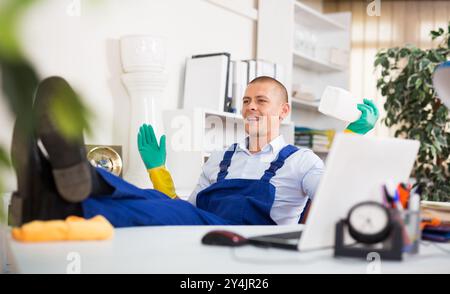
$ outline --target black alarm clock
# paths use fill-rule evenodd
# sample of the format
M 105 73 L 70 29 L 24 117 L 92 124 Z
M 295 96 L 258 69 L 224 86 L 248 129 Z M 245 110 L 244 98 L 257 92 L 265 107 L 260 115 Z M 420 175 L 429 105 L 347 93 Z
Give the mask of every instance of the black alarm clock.
M 372 201 L 366 201 L 368 202 L 363 202 L 356 205 L 351 208 L 345 221 L 348 227 L 348 232 L 353 239 L 361 243 L 368 244 L 373 244 L 381 242 L 387 239 L 392 230 L 393 222 L 389 210 L 384 206 L 379 203 Z

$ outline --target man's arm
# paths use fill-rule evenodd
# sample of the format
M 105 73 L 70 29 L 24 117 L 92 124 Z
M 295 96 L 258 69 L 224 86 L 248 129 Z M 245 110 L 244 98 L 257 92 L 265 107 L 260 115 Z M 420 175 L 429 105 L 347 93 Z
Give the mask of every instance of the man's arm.
M 155 189 L 169 196 L 169 197 L 174 199 L 178 199 L 178 197 L 176 193 L 174 185 L 173 180 L 170 173 L 165 167 L 166 166 L 162 166 L 154 168 L 147 170 L 151 181 L 153 183 L 154 189 Z
M 379 112 L 377 107 L 371 100 L 367 99 L 363 99 L 364 104 L 358 104 L 358 108 L 362 113 L 360 118 L 354 122 L 350 123 L 344 131 L 345 132 L 355 133 L 363 135 L 370 131 L 374 127 L 379 116 Z M 310 170 L 305 174 L 302 181 L 302 185 L 304 193 L 311 199 L 312 199 L 318 187 L 319 183 L 324 171 L 324 166 L 323 161 L 318 158 Z
M 153 129 L 151 125 L 143 124 L 140 128 L 137 138 L 138 148 L 142 159 L 147 169 L 151 181 L 155 189 L 165 194 L 171 198 L 178 198 L 176 194 L 174 184 L 171 176 L 169 172 L 165 167 L 166 155 L 166 139 L 165 135 L 161 136 L 159 146 Z
M 303 177 L 302 182 L 302 188 L 304 193 L 312 200 L 316 192 L 323 174 L 325 169 L 323 161 L 319 158 L 317 156 L 317 158 L 312 166 Z
M 317 157 L 316 161 L 304 176 L 302 180 L 302 187 L 303 191 L 309 199 L 305 207 L 303 212 L 302 212 L 300 221 L 303 225 L 306 222 L 312 202 L 312 200 L 318 188 L 319 184 L 324 172 L 324 164 L 321 159 Z

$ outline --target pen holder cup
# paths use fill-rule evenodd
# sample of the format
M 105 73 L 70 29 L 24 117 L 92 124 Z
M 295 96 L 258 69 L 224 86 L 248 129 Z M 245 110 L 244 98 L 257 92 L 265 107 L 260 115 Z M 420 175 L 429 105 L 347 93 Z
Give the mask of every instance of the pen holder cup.
M 420 222 L 420 211 L 412 211 L 406 210 L 402 211 L 398 211 L 394 210 L 394 220 L 398 222 L 402 226 L 403 249 L 403 253 L 416 254 L 419 252 L 419 244 L 421 239 Z

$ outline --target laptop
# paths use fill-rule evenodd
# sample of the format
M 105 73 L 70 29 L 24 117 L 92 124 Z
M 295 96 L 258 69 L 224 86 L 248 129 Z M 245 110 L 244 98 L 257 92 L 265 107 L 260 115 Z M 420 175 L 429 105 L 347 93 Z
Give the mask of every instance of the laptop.
M 346 133 L 339 133 L 335 137 L 327 159 L 325 171 L 315 195 L 312 200 L 311 207 L 305 225 L 300 231 L 252 237 L 248 238 L 250 243 L 258 246 L 273 247 L 303 251 L 313 249 L 334 247 L 335 225 L 339 220 L 345 218 L 351 207 L 360 202 L 367 201 L 376 201 L 381 203 L 381 187 L 386 181 L 403 182 L 408 182 L 420 145 L 419 141 L 393 138 L 369 137 Z

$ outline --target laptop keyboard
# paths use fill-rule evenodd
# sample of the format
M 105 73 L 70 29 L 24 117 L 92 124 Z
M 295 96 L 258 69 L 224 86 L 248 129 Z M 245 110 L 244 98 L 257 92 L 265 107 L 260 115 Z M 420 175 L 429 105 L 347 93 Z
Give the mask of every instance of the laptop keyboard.
M 257 246 L 270 247 L 275 247 L 287 249 L 292 250 L 297 250 L 298 245 L 302 232 L 303 231 L 296 231 L 292 232 L 273 234 L 269 235 L 257 236 L 248 238 L 249 243 Z
M 300 239 L 302 232 L 303 231 L 294 231 L 296 232 L 291 232 L 275 234 L 260 236 L 259 237 L 269 238 L 282 239 Z

